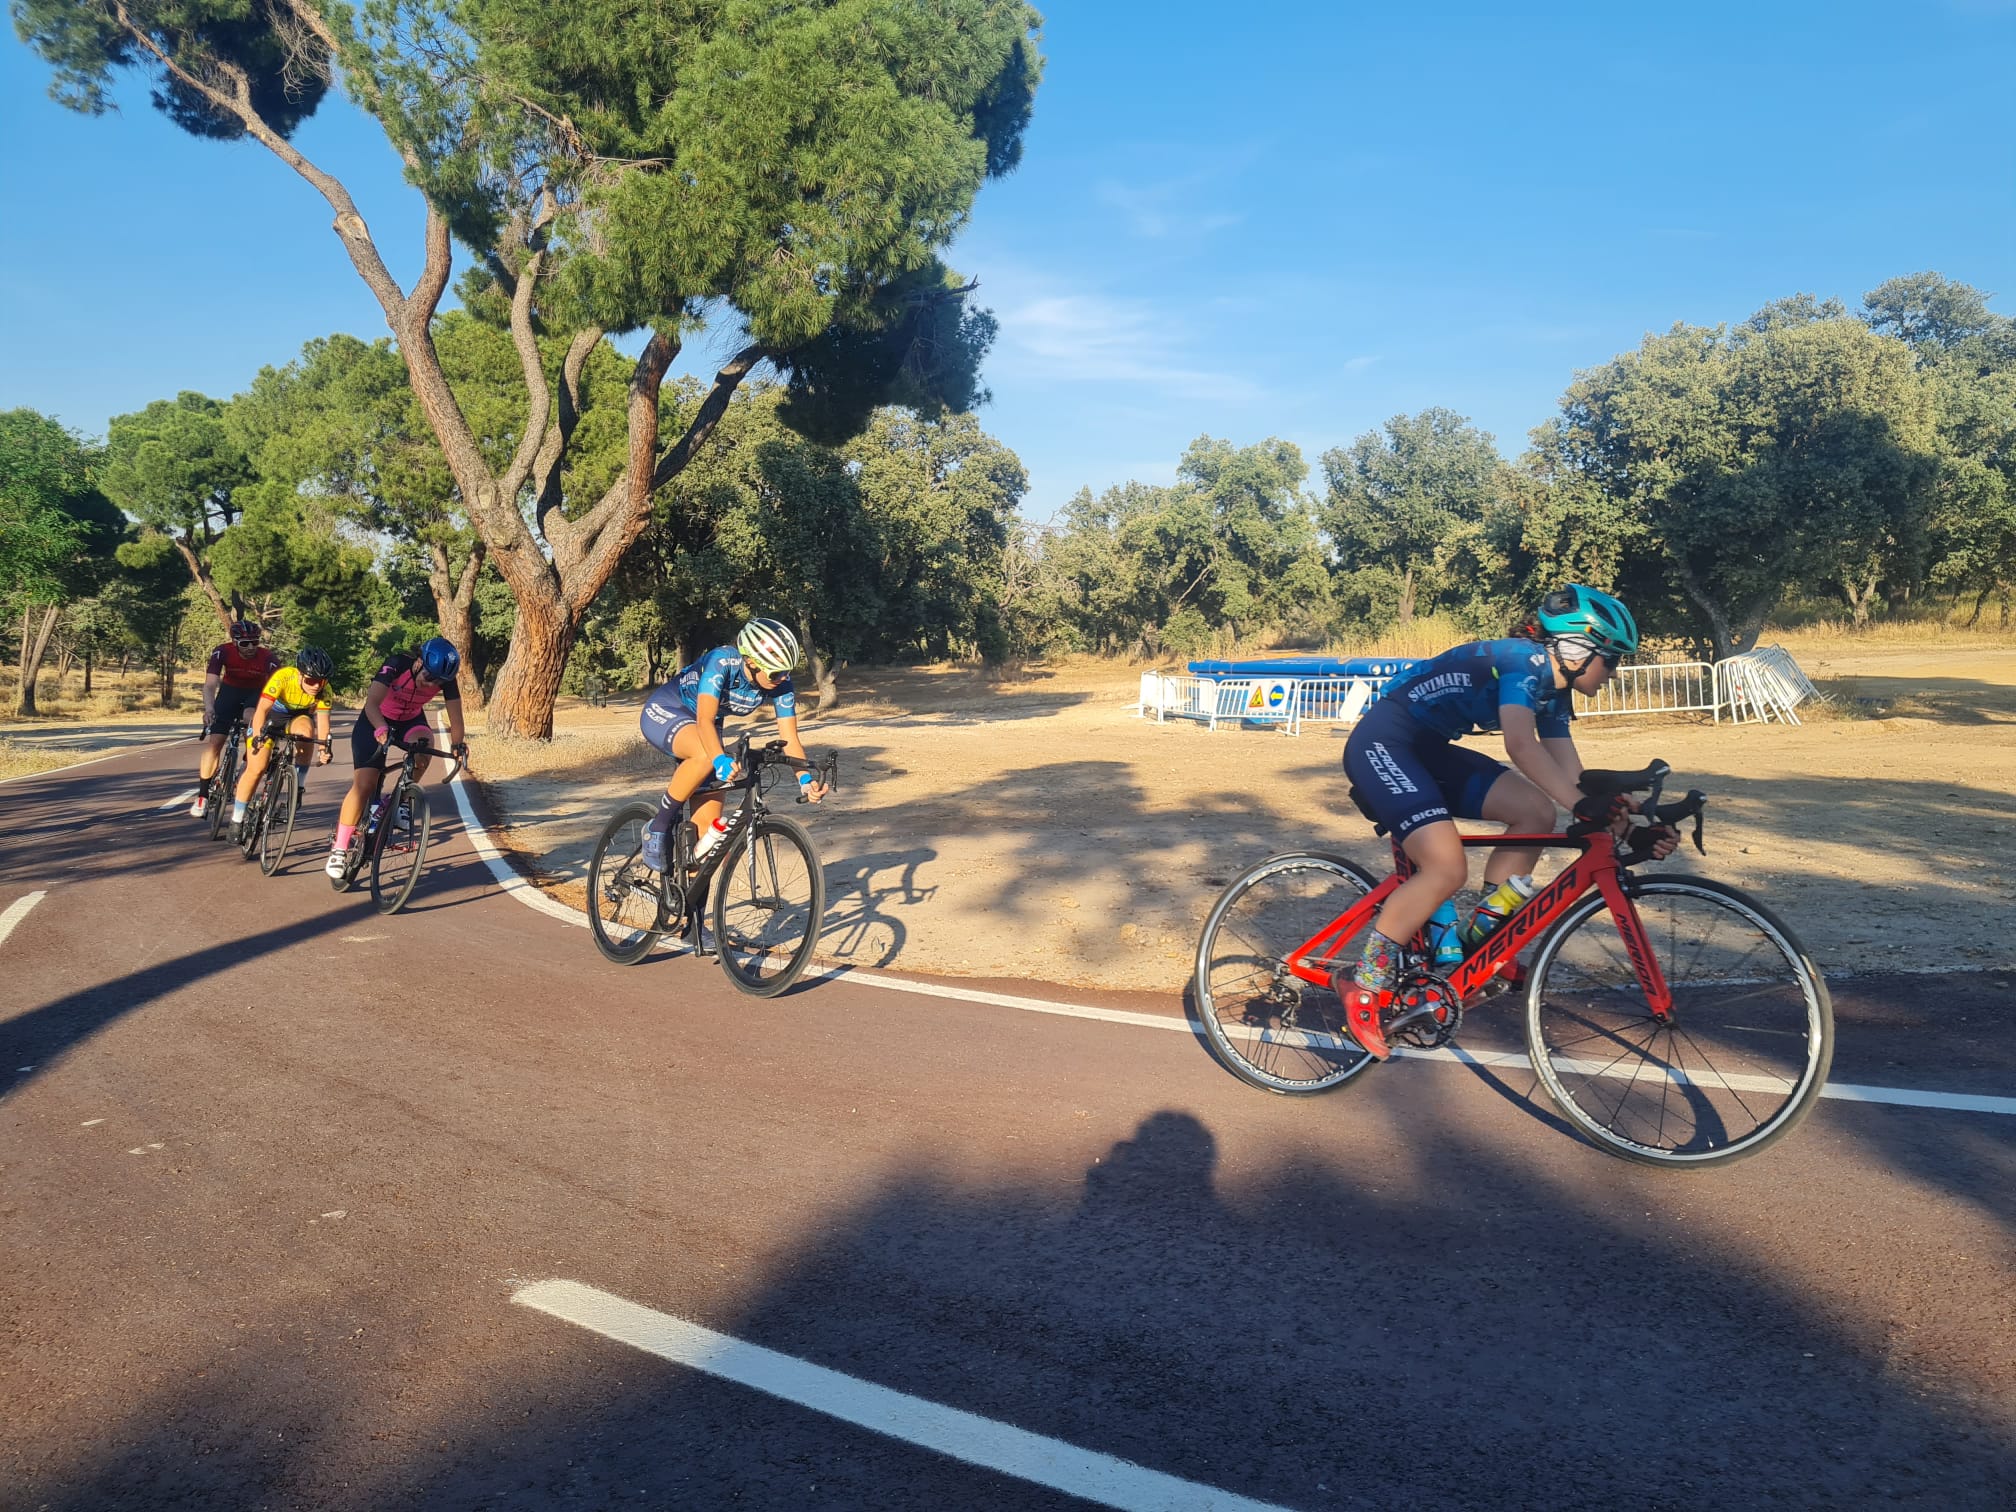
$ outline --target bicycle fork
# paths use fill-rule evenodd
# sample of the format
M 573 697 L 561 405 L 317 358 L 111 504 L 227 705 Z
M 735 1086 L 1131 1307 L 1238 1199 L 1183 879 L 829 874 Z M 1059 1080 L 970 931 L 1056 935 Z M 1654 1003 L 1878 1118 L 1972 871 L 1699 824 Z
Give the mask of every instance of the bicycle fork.
M 1673 1017 L 1673 1003 L 1671 990 L 1649 941 L 1632 897 L 1624 885 L 1622 872 L 1614 868 L 1599 871 L 1596 878 L 1598 889 L 1606 902 L 1653 1018 L 1662 1025 L 1671 1024 Z

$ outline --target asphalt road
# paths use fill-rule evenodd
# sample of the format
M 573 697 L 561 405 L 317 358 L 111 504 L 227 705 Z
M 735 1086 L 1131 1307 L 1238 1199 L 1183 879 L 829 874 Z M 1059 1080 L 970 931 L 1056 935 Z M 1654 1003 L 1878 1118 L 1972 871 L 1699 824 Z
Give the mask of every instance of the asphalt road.
M 312 843 L 271 881 L 163 803 L 191 785 L 187 743 L 0 786 L 0 913 L 43 891 L 0 943 L 0 1507 L 17 1508 L 1062 1507 L 1085 1501 L 954 1456 L 998 1430 L 1098 1459 L 1112 1505 L 1346 1507 L 2010 1506 L 2016 1498 L 2016 1116 L 1830 1100 L 1782 1147 L 1726 1170 L 1682 1176 L 1632 1167 L 1578 1143 L 1524 1076 L 1400 1061 L 1321 1099 L 1280 1100 L 1234 1082 L 1189 1034 L 822 980 L 771 1004 L 739 997 L 714 965 L 660 955 L 629 969 L 603 962 L 586 934 L 503 895 L 452 821 L 409 911 L 390 920 L 326 887 Z M 2006 1095 L 2016 1091 L 2009 973 L 1837 982 L 1837 1083 Z M 679 1365 L 512 1300 L 558 1277 L 817 1367 L 831 1389 L 916 1400 L 872 1429 L 738 1383 L 732 1345 Z M 346 771 L 316 774 L 301 830 L 326 834 Z M 931 1439 L 920 1404 L 964 1414 Z M 1124 1004 L 1174 1021 L 1179 1003 Z

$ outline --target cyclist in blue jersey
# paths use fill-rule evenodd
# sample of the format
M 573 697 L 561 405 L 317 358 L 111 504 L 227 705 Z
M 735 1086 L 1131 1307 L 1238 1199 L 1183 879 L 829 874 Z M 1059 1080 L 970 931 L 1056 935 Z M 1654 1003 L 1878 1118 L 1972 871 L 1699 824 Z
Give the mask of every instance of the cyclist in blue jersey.
M 1570 733 L 1573 693 L 1594 694 L 1639 645 L 1638 627 L 1625 605 L 1609 595 L 1572 583 L 1546 596 L 1534 617 L 1514 637 L 1463 644 L 1393 678 L 1351 733 L 1342 762 L 1350 782 L 1412 860 L 1415 870 L 1386 900 L 1356 962 L 1341 964 L 1333 980 L 1345 1007 L 1347 1028 L 1360 1047 L 1380 1060 L 1389 1055 L 1381 1024 L 1400 968 L 1402 947 L 1467 880 L 1468 865 L 1455 817 L 1502 822 L 1510 833 L 1538 834 L 1552 831 L 1557 805 L 1572 810 L 1581 795 L 1577 782 L 1584 767 Z M 1533 869 L 1541 852 L 1532 846 L 1500 846 L 1491 852 L 1484 874 L 1486 889 Z M 1453 743 L 1467 733 L 1501 731 L 1512 767 Z M 1678 837 L 1664 835 L 1655 854 L 1669 854 Z M 1466 932 L 1474 939 L 1479 922 L 1474 915 Z
M 772 703 L 787 753 L 802 761 L 809 759 L 799 736 L 792 673 L 800 658 L 799 644 L 789 628 L 776 619 L 759 617 L 745 624 L 734 645 L 723 645 L 706 653 L 646 698 L 639 723 L 646 740 L 679 763 L 645 835 L 644 864 L 661 872 L 667 864 L 667 842 L 671 825 L 707 776 L 726 783 L 736 775 L 735 763 L 725 752 L 721 729 L 727 714 L 749 715 L 767 701 Z M 708 798 L 693 810 L 690 819 L 696 838 L 705 834 L 722 810 L 719 798 Z M 809 771 L 800 771 L 797 778 L 802 794 L 815 803 L 827 792 Z

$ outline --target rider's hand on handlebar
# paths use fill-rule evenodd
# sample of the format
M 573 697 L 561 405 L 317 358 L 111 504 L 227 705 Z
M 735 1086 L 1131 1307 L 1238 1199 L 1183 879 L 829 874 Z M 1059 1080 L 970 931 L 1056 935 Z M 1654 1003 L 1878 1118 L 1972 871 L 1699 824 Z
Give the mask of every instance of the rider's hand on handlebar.
M 333 758 L 333 750 L 328 742 L 317 742 L 317 765 L 329 765 Z
M 736 761 L 725 752 L 713 758 L 712 769 L 715 780 L 722 783 L 730 782 L 736 774 Z
M 465 769 L 468 765 L 468 755 L 469 749 L 468 744 L 466 740 L 454 743 L 450 749 L 450 753 Z
M 802 802 L 819 803 L 830 790 L 825 784 L 817 781 L 811 772 L 803 772 L 798 775 L 799 797 Z

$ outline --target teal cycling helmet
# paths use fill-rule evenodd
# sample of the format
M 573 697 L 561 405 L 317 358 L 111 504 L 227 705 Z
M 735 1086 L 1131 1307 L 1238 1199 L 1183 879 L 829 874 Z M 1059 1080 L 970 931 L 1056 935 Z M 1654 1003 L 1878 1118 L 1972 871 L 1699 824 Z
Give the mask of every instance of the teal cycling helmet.
M 1569 638 L 1587 644 L 1594 652 L 1615 659 L 1635 653 L 1640 644 L 1639 630 L 1629 610 L 1617 598 L 1579 584 L 1570 584 L 1547 595 L 1541 603 L 1536 617 L 1539 628 L 1547 638 Z

